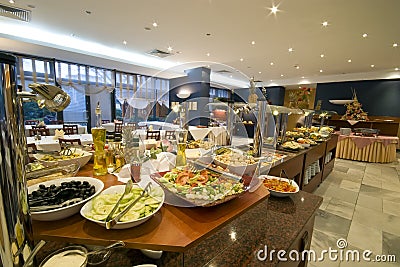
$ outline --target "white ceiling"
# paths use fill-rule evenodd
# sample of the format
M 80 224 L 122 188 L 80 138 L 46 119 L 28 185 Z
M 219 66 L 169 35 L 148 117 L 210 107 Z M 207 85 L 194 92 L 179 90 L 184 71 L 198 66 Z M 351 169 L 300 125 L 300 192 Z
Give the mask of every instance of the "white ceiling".
M 400 0 L 287 0 L 274 3 L 270 0 L 168 0 L 114 1 L 79 0 L 59 1 L 37 0 L 15 0 L 15 4 L 10 4 L 8 0 L 0 0 L 2 4 L 24 8 L 32 11 L 32 20 L 28 23 L 0 16 L 0 49 L 28 53 L 34 51 L 36 55 L 49 56 L 59 59 L 72 59 L 79 62 L 152 75 L 160 71 L 162 76 L 182 74 L 184 69 L 196 66 L 210 66 L 213 72 L 223 70 L 232 72 L 212 76 L 213 80 L 232 79 L 239 87 L 248 84 L 249 76 L 261 81 L 263 86 L 282 85 L 350 80 L 400 78 L 400 72 L 394 69 L 400 67 L 400 47 L 393 47 L 394 42 L 400 45 Z M 166 51 L 171 46 L 173 55 L 163 59 L 147 56 L 146 52 L 155 48 Z M 275 16 L 270 9 L 274 4 L 279 10 Z M 327 28 L 322 25 L 323 21 L 329 22 Z M 157 22 L 158 26 L 154 27 L 152 22 Z M 61 52 L 61 49 L 75 53 Z M 365 38 L 361 37 L 365 33 L 369 35 Z M 289 47 L 294 49 L 290 54 Z M 178 63 L 183 65 L 174 67 Z

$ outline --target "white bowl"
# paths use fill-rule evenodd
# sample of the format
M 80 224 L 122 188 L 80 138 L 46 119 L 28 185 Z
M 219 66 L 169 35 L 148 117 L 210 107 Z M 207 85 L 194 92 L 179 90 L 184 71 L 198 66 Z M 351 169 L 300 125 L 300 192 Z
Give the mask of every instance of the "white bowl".
M 161 188 L 160 192 L 162 192 L 162 196 L 160 204 L 157 209 L 155 209 L 152 213 L 147 216 L 135 220 L 123 222 L 117 222 L 117 224 L 111 229 L 125 229 L 134 227 L 139 225 L 145 222 L 151 218 L 154 214 L 156 214 L 163 204 L 164 203 L 165 195 L 163 190 Z M 105 227 L 105 222 L 103 221 L 94 220 L 94 219 L 87 217 L 87 214 L 92 210 L 92 206 L 93 202 L 92 200 L 88 202 L 81 208 L 80 214 L 84 217 L 84 218 L 88 220 L 96 223 L 104 227 Z M 125 188 L 125 185 L 115 185 L 117 186 L 112 186 L 106 189 L 101 193 L 103 194 L 108 194 L 123 193 Z M 160 187 L 158 186 L 153 184 L 154 187 Z
M 214 158 L 214 162 L 215 164 L 224 168 L 226 168 L 232 173 L 234 173 L 240 175 L 246 174 L 250 175 L 254 173 L 254 172 L 257 167 L 258 162 L 252 163 L 254 164 L 238 165 L 234 165 L 225 163 Z M 237 153 L 242 153 L 241 151 L 237 152 L 238 151 L 233 151 Z
M 57 186 L 61 185 L 62 182 L 68 182 L 73 180 L 76 181 L 82 181 L 80 182 L 86 181 L 95 186 L 95 190 L 96 190 L 95 194 L 90 197 L 79 202 L 68 206 L 56 209 L 45 211 L 35 212 L 31 212 L 31 217 L 33 220 L 44 221 L 51 221 L 63 219 L 78 213 L 84 204 L 97 195 L 103 190 L 104 186 L 103 182 L 98 179 L 90 177 L 70 177 L 66 178 L 63 178 L 51 180 L 36 184 L 28 187 L 28 194 L 38 189 L 41 184 L 45 185 L 47 187 L 53 184 Z
M 261 175 L 260 174 L 259 179 L 267 180 L 265 179 L 276 179 L 281 181 L 285 181 L 289 183 L 291 182 L 292 184 L 296 189 L 296 191 L 294 192 L 285 192 L 277 191 L 267 188 L 270 192 L 272 196 L 281 197 L 286 197 L 296 193 L 299 191 L 299 187 L 295 181 L 294 180 L 290 180 L 286 178 L 282 178 L 274 176 L 265 175 Z
M 76 153 L 83 155 L 78 157 L 62 160 L 50 161 L 42 160 L 42 158 L 46 155 L 44 154 L 35 154 L 33 155 L 35 159 L 36 159 L 42 164 L 47 167 L 53 166 L 57 165 L 62 166 L 68 165 L 74 163 L 78 163 L 80 167 L 82 167 L 88 163 L 92 156 L 92 153 L 79 149 L 75 149 L 77 150 L 73 150 L 75 154 Z

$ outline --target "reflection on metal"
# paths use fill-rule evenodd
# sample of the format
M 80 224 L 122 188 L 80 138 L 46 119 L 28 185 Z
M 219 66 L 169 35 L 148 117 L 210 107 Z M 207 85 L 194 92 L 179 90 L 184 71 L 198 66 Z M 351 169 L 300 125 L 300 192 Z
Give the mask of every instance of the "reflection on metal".
M 265 123 L 266 123 L 265 119 L 267 108 L 267 100 L 263 99 L 257 101 L 258 112 L 257 123 L 255 132 L 254 136 L 253 149 L 253 154 L 255 157 L 259 157 L 262 155 L 263 143 L 264 135 L 266 130 L 265 127 L 266 127 Z

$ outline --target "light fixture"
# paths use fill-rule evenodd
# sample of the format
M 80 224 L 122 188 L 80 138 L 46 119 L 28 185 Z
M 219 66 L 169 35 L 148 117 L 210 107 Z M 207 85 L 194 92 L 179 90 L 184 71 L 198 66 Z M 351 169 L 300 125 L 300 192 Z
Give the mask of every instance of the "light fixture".
M 268 9 L 270 9 L 272 14 L 277 15 L 275 14 L 279 11 L 278 6 L 271 6 L 273 7 Z
M 240 58 L 240 61 L 243 62 L 245 60 L 242 58 Z
M 84 12 L 88 15 L 91 15 L 93 13 L 91 11 L 87 10 Z
M 398 47 L 398 44 L 397 43 L 393 43 L 393 47 Z
M 351 63 L 353 61 L 350 59 L 348 59 L 348 63 Z
M 279 76 L 283 77 L 285 75 L 282 74 Z
M 319 72 L 322 73 L 323 71 L 324 70 L 320 69 Z
M 293 52 L 295 50 L 293 48 L 289 48 L 288 50 L 289 52 Z
M 329 25 L 327 21 L 323 21 L 325 22 L 322 22 L 322 26 L 325 27 L 327 27 Z
M 371 68 L 374 68 L 376 66 L 373 64 L 371 64 Z
M 157 22 L 153 22 L 152 25 L 154 27 L 158 27 L 158 23 Z
M 14 0 L 10 0 L 8 1 L 10 4 L 14 4 L 16 2 Z
M 260 71 L 257 73 L 261 74 L 263 72 Z
M 321 54 L 320 57 L 323 58 L 324 58 L 324 54 Z
M 293 66 L 297 69 L 299 69 L 301 67 L 298 65 Z
M 207 53 L 206 56 L 210 56 L 210 53 Z
M 366 33 L 365 33 L 361 36 L 364 38 L 365 38 L 369 35 Z
M 127 45 L 127 41 L 125 39 L 123 42 L 124 45 Z
M 306 77 L 304 76 L 300 77 L 303 79 Z
M 254 45 L 255 45 L 255 41 L 252 41 L 251 44 Z
M 168 46 L 167 50 L 169 51 L 167 52 L 172 52 L 173 50 L 174 49 L 170 46 Z
M 399 67 L 398 69 L 396 66 L 395 71 L 399 71 Z
M 270 65 L 273 66 L 274 64 L 275 63 L 271 62 Z
M 188 98 L 191 94 L 188 90 L 182 89 L 184 90 L 180 90 L 180 91 L 177 95 L 178 98 L 184 99 Z

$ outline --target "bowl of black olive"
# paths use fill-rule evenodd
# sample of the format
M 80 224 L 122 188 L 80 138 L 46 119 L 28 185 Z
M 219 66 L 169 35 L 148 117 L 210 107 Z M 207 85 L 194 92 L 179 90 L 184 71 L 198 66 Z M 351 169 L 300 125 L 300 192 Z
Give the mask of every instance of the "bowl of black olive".
M 90 177 L 68 177 L 42 182 L 28 187 L 28 201 L 31 213 L 31 217 L 33 220 L 44 221 L 51 221 L 63 219 L 78 213 L 83 205 L 88 201 L 98 195 L 104 189 L 104 183 L 98 179 Z

